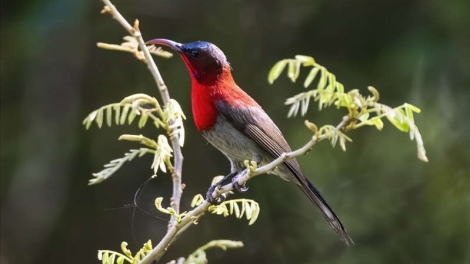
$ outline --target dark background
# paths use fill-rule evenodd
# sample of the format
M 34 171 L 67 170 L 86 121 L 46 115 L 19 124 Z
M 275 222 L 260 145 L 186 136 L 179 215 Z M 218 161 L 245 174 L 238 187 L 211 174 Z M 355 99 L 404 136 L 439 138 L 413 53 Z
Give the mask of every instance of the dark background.
M 286 98 L 301 92 L 305 69 L 298 84 L 291 84 L 284 75 L 272 87 L 266 82 L 269 69 L 278 60 L 300 54 L 310 55 L 336 75 L 347 89 L 359 88 L 364 94 L 369 84 L 380 90 L 382 102 L 395 106 L 407 101 L 423 109 L 416 119 L 424 140 L 430 162 L 425 164 L 417 159 L 415 143 L 387 123 L 382 131 L 365 128 L 350 134 L 354 141 L 345 153 L 326 142 L 317 145 L 310 154 L 299 159 L 303 170 L 322 192 L 349 231 L 357 245 L 346 248 L 302 193 L 293 185 L 271 176 L 260 176 L 249 183 L 250 190 L 245 196 L 259 202 L 262 209 L 259 219 L 252 227 L 244 220 L 207 215 L 191 228 L 169 249 L 161 263 L 183 256 L 212 239 L 242 240 L 246 247 L 225 252 L 217 249 L 208 252 L 211 263 L 470 263 L 469 131 L 470 89 L 470 4 L 464 0 L 327 1 L 323 0 L 194 1 L 114 0 L 117 7 L 130 22 L 138 17 L 145 40 L 160 37 L 183 42 L 205 40 L 215 43 L 224 51 L 232 65 L 237 83 L 256 99 L 280 127 L 293 148 L 299 147 L 312 136 L 303 124 L 303 118 L 286 119 L 288 107 L 282 105 Z M 85 130 L 81 123 L 86 114 L 103 105 L 119 101 L 129 94 L 146 93 L 160 98 L 153 81 L 145 65 L 129 54 L 98 49 L 95 42 L 120 43 L 126 31 L 108 15 L 100 15 L 101 1 L 1 1 L 1 263 L 97 263 L 97 249 L 119 250 L 121 241 L 127 241 L 134 253 L 150 237 L 155 246 L 166 230 L 168 217 L 155 211 L 152 200 L 161 195 L 168 201 L 172 184 L 169 175 L 161 174 L 147 185 L 139 202 L 142 207 L 162 220 L 124 206 L 132 203 L 135 192 L 152 173 L 150 169 L 151 157 L 147 156 L 127 164 L 115 175 L 100 185 L 88 187 L 87 180 L 106 163 L 138 145 L 131 142 L 117 142 L 119 134 L 132 133 L 156 137 L 157 133 L 151 126 L 139 130 L 132 126 Z M 192 196 L 206 191 L 212 176 L 229 172 L 229 164 L 224 157 L 205 142 L 195 129 L 190 111 L 190 80 L 182 61 L 176 57 L 169 59 L 155 58 L 173 98 L 180 102 L 187 116 L 184 173 L 185 190 L 181 207 L 187 211 Z M 319 125 L 339 123 L 340 115 L 333 109 L 319 112 L 313 104 L 305 118 Z

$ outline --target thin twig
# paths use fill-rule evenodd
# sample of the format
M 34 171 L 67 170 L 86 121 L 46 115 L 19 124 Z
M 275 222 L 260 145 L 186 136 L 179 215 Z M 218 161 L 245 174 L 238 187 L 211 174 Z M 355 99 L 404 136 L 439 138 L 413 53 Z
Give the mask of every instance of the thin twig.
M 162 98 L 164 105 L 166 105 L 170 100 L 168 90 L 158 69 L 142 37 L 142 35 L 139 29 L 139 24 L 137 19 L 132 27 L 109 0 L 101 0 L 106 5 L 101 13 L 110 13 L 114 19 L 116 19 L 138 42 L 139 46 L 145 57 L 147 66 L 153 77 L 156 83 Z M 179 214 L 180 208 L 180 204 L 182 193 L 182 169 L 183 157 L 179 141 L 179 137 L 175 130 L 178 128 L 171 126 L 173 122 L 170 122 L 170 128 L 171 130 L 170 137 L 174 155 L 174 170 L 172 171 L 173 191 L 171 201 L 171 207 L 175 210 L 176 214 Z M 169 227 L 170 228 L 176 224 L 176 219 L 173 215 L 170 220 Z
M 141 260 L 139 264 L 149 264 L 153 262 L 151 261 L 158 260 L 165 254 L 168 247 L 174 239 L 180 229 L 181 230 L 188 228 L 186 227 L 191 225 L 201 216 L 206 212 L 211 205 L 208 201 L 204 201 L 203 203 L 188 213 L 188 215 L 183 218 L 180 222 L 175 225 L 170 227 L 168 231 L 163 238 L 156 247 Z
M 149 264 L 154 260 L 158 260 L 163 256 L 167 249 L 176 238 L 189 227 L 193 224 L 207 211 L 211 205 L 207 200 L 189 212 L 187 216 L 183 217 L 179 223 L 169 229 L 167 233 L 161 241 L 139 264 Z M 251 171 L 246 169 L 239 173 L 238 183 L 242 185 L 255 176 L 269 172 L 275 169 L 279 165 L 289 159 L 291 159 L 304 154 L 310 150 L 317 143 L 327 138 L 326 134 L 321 136 L 314 135 L 311 140 L 302 147 L 292 152 L 284 153 L 278 158 L 268 164 Z M 226 195 L 233 190 L 233 186 L 231 183 L 214 190 L 213 197 L 215 198 L 222 194 Z M 350 120 L 346 115 L 341 122 L 335 128 L 339 130 L 347 126 Z

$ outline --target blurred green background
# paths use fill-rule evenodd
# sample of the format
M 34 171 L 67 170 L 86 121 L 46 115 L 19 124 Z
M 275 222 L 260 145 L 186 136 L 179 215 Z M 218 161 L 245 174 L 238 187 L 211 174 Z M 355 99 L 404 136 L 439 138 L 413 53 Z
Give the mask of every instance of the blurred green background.
M 278 60 L 300 54 L 310 55 L 327 68 L 349 89 L 358 88 L 365 94 L 367 85 L 374 85 L 381 93 L 381 101 L 393 106 L 408 102 L 421 108 L 423 112 L 415 117 L 428 151 L 429 164 L 417 160 L 415 143 L 388 124 L 380 132 L 370 127 L 350 134 L 354 141 L 345 153 L 325 142 L 316 146 L 310 154 L 299 159 L 304 172 L 320 190 L 345 225 L 357 245 L 347 248 L 340 240 L 296 186 L 271 176 L 260 176 L 249 183 L 250 190 L 245 196 L 260 202 L 261 214 L 254 226 L 248 226 L 246 221 L 207 215 L 181 237 L 168 251 L 161 263 L 188 254 L 211 239 L 243 240 L 246 247 L 225 252 L 215 249 L 208 252 L 211 263 L 470 263 L 470 141 L 469 137 L 470 91 L 470 3 L 464 0 L 405 0 L 383 1 L 347 0 L 182 1 L 114 0 L 117 7 L 128 20 L 139 19 L 144 39 L 167 38 L 182 42 L 201 40 L 213 42 L 223 50 L 231 63 L 236 82 L 260 103 L 281 129 L 293 148 L 299 147 L 312 136 L 303 124 L 303 118 L 286 118 L 288 108 L 282 104 L 286 98 L 303 91 L 301 83 L 293 84 L 284 76 L 271 87 L 267 82 L 268 69 Z M 116 140 L 121 133 L 139 133 L 156 138 L 157 132 L 150 127 L 141 130 L 127 126 L 99 129 L 95 125 L 87 132 L 80 123 L 88 113 L 105 104 L 119 101 L 129 94 L 142 93 L 159 96 L 146 66 L 129 54 L 98 49 L 95 42 L 119 43 L 126 32 L 108 15 L 101 15 L 102 3 L 98 1 L 1 1 L 1 263 L 97 263 L 97 249 L 119 249 L 121 241 L 127 241 L 134 252 L 149 238 L 156 244 L 165 233 L 168 216 L 157 213 L 153 206 L 154 197 L 163 196 L 168 201 L 172 184 L 169 175 L 161 174 L 147 185 L 139 201 L 140 206 L 156 217 L 131 208 L 135 191 L 152 175 L 150 155 L 133 161 L 104 183 L 96 186 L 87 186 L 88 179 L 106 163 L 138 145 Z M 169 59 L 155 58 L 173 98 L 180 102 L 188 118 L 186 122 L 187 142 L 184 148 L 184 192 L 182 209 L 187 210 L 191 199 L 196 193 L 205 193 L 213 176 L 228 173 L 230 163 L 198 134 L 194 127 L 190 111 L 190 80 L 180 57 Z M 319 125 L 338 123 L 341 113 L 333 109 L 319 112 L 313 104 L 305 118 Z

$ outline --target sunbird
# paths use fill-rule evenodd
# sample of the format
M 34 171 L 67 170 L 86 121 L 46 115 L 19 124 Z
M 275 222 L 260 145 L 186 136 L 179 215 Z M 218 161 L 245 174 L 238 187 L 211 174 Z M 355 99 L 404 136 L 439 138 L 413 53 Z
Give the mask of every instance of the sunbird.
M 214 44 L 203 41 L 199 41 L 183 44 L 166 39 L 154 39 L 145 43 L 149 45 L 155 44 L 167 46 L 179 53 L 186 66 L 191 78 L 191 95 L 192 113 L 196 127 L 205 139 L 228 158 L 231 164 L 231 172 L 220 181 L 212 186 L 207 193 L 207 199 L 213 203 L 217 203 L 217 198 L 212 197 L 213 189 L 231 179 L 235 189 L 243 192 L 247 190 L 247 186 L 239 186 L 237 181 L 232 181 L 235 176 L 246 168 L 244 160 L 254 161 L 260 166 L 268 164 L 284 153 L 292 151 L 280 130 L 259 104 L 238 86 L 231 75 L 231 67 L 224 53 Z M 354 243 L 339 219 L 313 184 L 304 176 L 296 159 L 289 159 L 277 167 L 271 172 L 285 180 L 294 182 L 302 191 L 317 207 L 327 222 L 347 245 Z

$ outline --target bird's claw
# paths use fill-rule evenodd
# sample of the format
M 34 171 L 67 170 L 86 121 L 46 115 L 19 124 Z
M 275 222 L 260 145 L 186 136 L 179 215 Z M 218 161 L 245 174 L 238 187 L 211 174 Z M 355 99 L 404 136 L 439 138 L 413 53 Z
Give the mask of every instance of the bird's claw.
M 235 176 L 232 180 L 232 185 L 234 189 L 241 193 L 244 193 L 248 191 L 249 187 L 245 185 L 247 184 L 245 183 L 244 182 L 241 186 L 238 182 L 238 178 L 237 180 Z
M 218 189 L 219 187 L 220 186 L 216 184 L 209 187 L 209 188 L 206 194 L 206 200 L 210 203 L 214 205 L 218 205 L 225 201 L 226 197 L 223 195 L 219 195 L 219 196 L 215 198 L 214 199 L 213 194 L 217 187 Z

